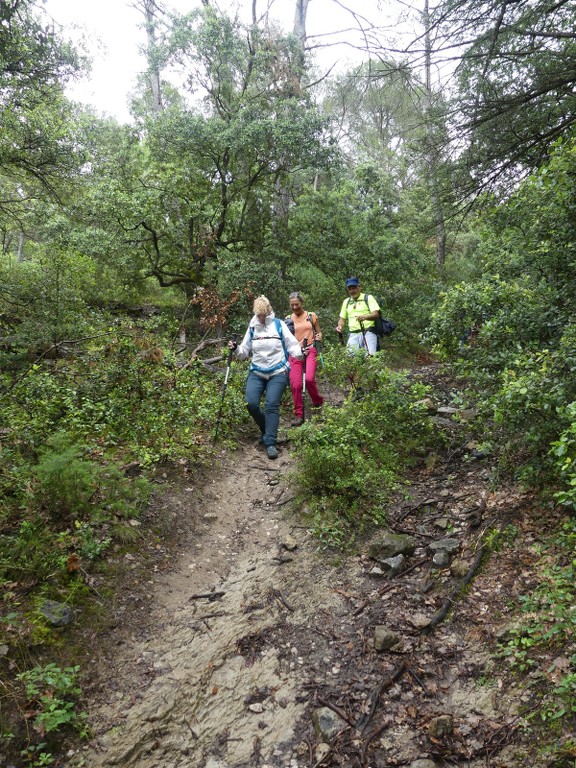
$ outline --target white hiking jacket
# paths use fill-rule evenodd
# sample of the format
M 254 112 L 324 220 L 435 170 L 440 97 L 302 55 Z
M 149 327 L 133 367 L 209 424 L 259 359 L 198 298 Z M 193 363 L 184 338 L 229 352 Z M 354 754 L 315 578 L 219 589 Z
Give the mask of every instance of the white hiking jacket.
M 250 370 L 265 377 L 289 371 L 288 354 L 297 359 L 302 359 L 304 355 L 299 343 L 283 321 L 275 318 L 274 313 L 266 317 L 264 326 L 259 322 L 256 315 L 253 316 L 243 339 L 236 349 L 236 354 L 240 359 L 244 359 L 252 355 Z M 279 322 L 281 333 L 279 333 L 277 325 Z

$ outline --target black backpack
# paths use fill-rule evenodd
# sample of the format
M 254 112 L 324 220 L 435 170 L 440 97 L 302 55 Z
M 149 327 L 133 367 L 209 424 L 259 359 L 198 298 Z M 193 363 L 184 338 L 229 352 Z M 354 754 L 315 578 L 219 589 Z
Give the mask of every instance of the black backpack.
M 393 321 L 383 317 L 380 309 L 377 317 L 374 321 L 374 326 L 373 330 L 380 340 L 384 336 L 390 335 L 395 329 L 397 327 Z M 369 309 L 368 301 L 369 295 L 365 293 L 363 299 Z M 376 298 L 377 303 L 380 305 L 380 301 Z M 349 299 L 349 304 L 353 299 Z

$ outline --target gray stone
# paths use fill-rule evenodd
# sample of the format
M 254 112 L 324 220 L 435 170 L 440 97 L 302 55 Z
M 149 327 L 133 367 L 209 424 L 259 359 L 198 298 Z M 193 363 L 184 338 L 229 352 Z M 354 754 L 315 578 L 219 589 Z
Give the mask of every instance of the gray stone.
M 403 566 L 405 561 L 405 556 L 402 554 L 400 554 L 395 557 L 391 558 L 387 558 L 379 562 L 385 572 L 390 576 L 397 575 L 401 570 Z
M 437 416 L 432 416 L 431 421 L 435 424 L 440 427 L 450 427 L 454 426 L 454 422 L 448 419 Z
M 416 548 L 416 541 L 412 536 L 405 534 L 398 534 L 387 531 L 385 531 L 375 537 L 369 547 L 368 553 L 371 558 L 381 563 L 389 558 L 393 558 L 400 554 L 407 555 L 412 555 Z
M 387 627 L 383 625 L 377 625 L 374 629 L 374 648 L 378 651 L 388 651 L 399 643 L 401 639 L 400 636 L 395 633 Z
M 442 406 L 437 409 L 437 413 L 441 415 L 448 416 L 454 415 L 455 414 L 459 412 L 459 409 L 454 407 L 448 406 Z
M 410 764 L 409 768 L 436 768 L 436 764 L 433 760 L 429 759 L 419 759 L 414 761 Z
M 281 546 L 288 551 L 294 551 L 298 548 L 298 543 L 292 536 L 288 535 L 281 541 Z
M 422 629 L 430 625 L 430 618 L 422 613 L 417 613 L 408 617 L 408 620 L 411 625 L 417 629 Z
M 326 743 L 320 743 L 315 749 L 314 756 L 316 763 L 314 764 L 318 765 L 324 760 L 331 751 L 330 746 Z
M 445 715 L 441 715 L 432 719 L 429 724 L 428 728 L 430 737 L 437 740 L 441 740 L 453 734 L 453 719 L 452 715 L 447 714 Z
M 45 600 L 40 606 L 39 611 L 50 624 L 55 627 L 63 627 L 73 622 L 74 618 L 74 614 L 71 608 L 67 605 L 51 600 Z
M 321 735 L 324 740 L 328 742 L 342 730 L 346 727 L 346 723 L 328 707 L 323 707 L 315 710 L 312 715 L 313 724 L 317 733 Z
M 447 552 L 443 551 L 439 551 L 434 554 L 432 561 L 436 567 L 444 567 L 450 564 L 450 557 Z
M 453 554 L 460 549 L 460 540 L 453 538 L 446 538 L 441 540 L 432 542 L 427 546 L 432 553 L 440 551 L 443 551 L 449 554 Z

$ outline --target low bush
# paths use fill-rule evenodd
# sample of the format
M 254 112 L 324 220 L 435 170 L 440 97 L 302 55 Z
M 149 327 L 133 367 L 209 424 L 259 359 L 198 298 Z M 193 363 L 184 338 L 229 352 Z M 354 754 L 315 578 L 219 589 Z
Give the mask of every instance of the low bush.
M 419 449 L 433 440 L 433 427 L 421 402 L 427 391 L 422 384 L 411 382 L 405 375 L 391 371 L 386 365 L 385 354 L 366 359 L 362 353 L 342 355 L 339 351 L 325 354 L 326 375 L 348 389 L 348 395 L 341 408 L 324 406 L 322 419 L 307 422 L 293 434 L 296 463 L 295 481 L 299 489 L 300 498 L 305 501 L 316 535 L 328 546 L 347 547 L 367 526 L 382 524 L 385 520 L 385 506 Z

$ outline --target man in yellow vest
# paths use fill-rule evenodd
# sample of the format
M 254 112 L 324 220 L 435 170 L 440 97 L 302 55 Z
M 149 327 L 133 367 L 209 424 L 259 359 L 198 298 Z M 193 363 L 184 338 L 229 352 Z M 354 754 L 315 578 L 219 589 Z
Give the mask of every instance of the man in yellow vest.
M 360 283 L 357 277 L 351 277 L 346 280 L 346 286 L 349 296 L 343 301 L 336 329 L 337 333 L 341 334 L 347 321 L 349 333 L 347 344 L 348 348 L 353 350 L 366 349 L 369 355 L 375 354 L 377 350 L 378 338 L 374 329 L 375 321 L 379 314 L 380 308 L 375 298 L 362 292 Z

